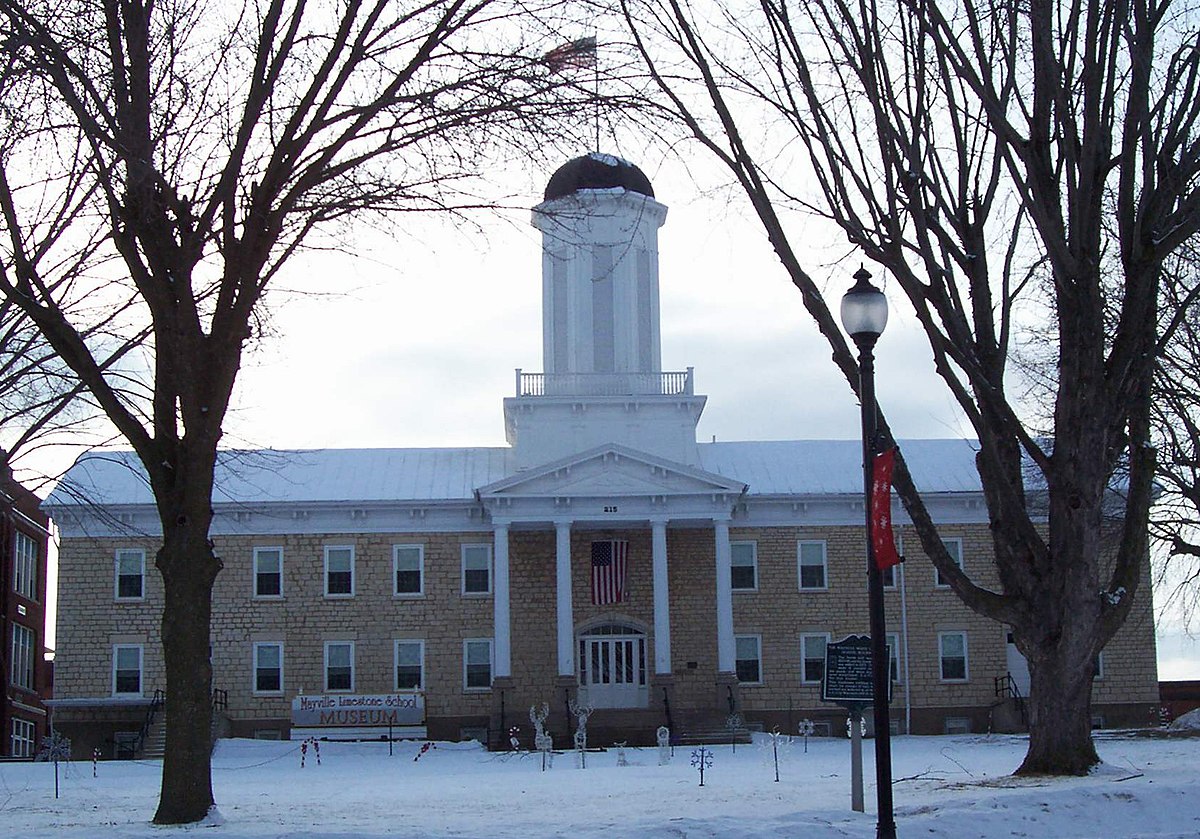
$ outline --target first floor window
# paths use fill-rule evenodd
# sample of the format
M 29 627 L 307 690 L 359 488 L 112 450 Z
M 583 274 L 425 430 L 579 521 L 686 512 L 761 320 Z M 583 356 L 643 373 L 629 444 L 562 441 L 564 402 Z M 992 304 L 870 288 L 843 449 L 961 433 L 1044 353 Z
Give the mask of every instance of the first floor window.
M 888 652 L 889 664 L 889 677 L 892 682 L 900 682 L 899 653 L 899 636 L 896 634 L 889 633 L 886 640 Z
M 114 650 L 114 695 L 141 695 L 143 690 L 143 649 L 141 645 L 115 645 Z
M 115 563 L 116 567 L 115 596 L 116 600 L 141 600 L 144 596 L 145 553 L 141 550 L 117 550 Z
M 256 547 L 253 554 L 254 572 L 254 597 L 263 598 L 275 598 L 282 597 L 282 580 L 283 576 L 282 561 L 282 548 L 274 547 Z
M 492 679 L 492 639 L 469 639 L 464 642 L 464 685 L 466 689 L 471 690 L 485 689 L 490 688 Z
M 745 684 L 762 684 L 761 661 L 761 638 L 757 635 L 746 635 L 744 636 L 735 636 L 736 657 L 735 662 L 736 675 L 739 682 Z
M 961 571 L 963 568 L 963 561 L 962 542 L 961 538 L 943 539 L 943 543 L 950 556 L 952 561 Z M 935 585 L 939 587 L 948 587 L 949 583 L 943 576 L 940 571 L 935 568 Z
M 394 566 L 394 596 L 418 596 L 423 594 L 423 545 L 395 545 L 393 562 Z
M 966 681 L 968 677 L 967 658 L 967 636 L 965 632 L 944 632 L 939 634 L 940 676 L 943 681 Z
M 463 545 L 462 550 L 462 594 L 491 594 L 491 545 Z
M 807 634 L 801 636 L 801 680 L 805 683 L 820 683 L 823 678 L 826 652 L 829 636 L 825 634 Z
M 10 757 L 32 757 L 34 754 L 36 727 L 34 723 L 25 719 L 13 718 L 12 723 Z
M 750 591 L 756 590 L 758 585 L 757 576 L 756 542 L 752 541 L 731 542 L 731 586 L 733 590 Z
M 326 546 L 325 551 L 325 596 L 330 597 L 349 597 L 354 595 L 354 548 L 350 546 Z
M 17 687 L 32 691 L 35 687 L 34 682 L 34 631 L 19 624 L 13 623 L 10 683 Z
M 16 593 L 28 600 L 33 601 L 37 599 L 37 585 L 38 545 L 36 541 L 25 533 L 18 530 L 14 534 L 14 589 Z
M 826 542 L 817 540 L 807 540 L 798 543 L 798 564 L 799 586 L 800 590 L 819 589 L 825 589 L 827 585 L 826 564 Z
M 254 662 L 254 693 L 277 693 L 283 690 L 283 644 L 278 642 L 255 643 L 253 648 Z
M 423 670 L 424 642 L 419 640 L 396 640 L 395 645 L 395 659 L 396 681 L 395 686 L 397 690 L 420 690 L 424 688 Z
M 325 691 L 352 691 L 354 683 L 354 642 L 326 642 L 325 647 Z

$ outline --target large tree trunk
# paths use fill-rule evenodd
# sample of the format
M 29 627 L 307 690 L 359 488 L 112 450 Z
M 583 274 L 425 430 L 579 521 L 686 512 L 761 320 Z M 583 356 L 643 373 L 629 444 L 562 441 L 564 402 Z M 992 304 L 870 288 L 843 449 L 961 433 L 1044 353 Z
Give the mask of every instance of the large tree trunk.
M 215 803 L 211 781 L 212 725 L 212 673 L 210 653 L 210 621 L 213 584 L 222 564 L 214 555 L 208 536 L 211 491 L 194 489 L 184 494 L 195 500 L 172 503 L 163 514 L 164 542 L 156 561 L 164 582 L 165 602 L 161 626 L 166 675 L 166 739 L 159 805 L 153 821 L 159 824 L 193 823 L 204 818 Z
M 1030 721 L 1030 742 L 1026 756 L 1016 774 L 1085 775 L 1099 760 L 1091 736 L 1090 713 L 1093 667 L 1090 659 L 1080 664 L 1067 650 L 1067 645 L 1061 644 L 1030 659 L 1031 693 L 1029 699 Z

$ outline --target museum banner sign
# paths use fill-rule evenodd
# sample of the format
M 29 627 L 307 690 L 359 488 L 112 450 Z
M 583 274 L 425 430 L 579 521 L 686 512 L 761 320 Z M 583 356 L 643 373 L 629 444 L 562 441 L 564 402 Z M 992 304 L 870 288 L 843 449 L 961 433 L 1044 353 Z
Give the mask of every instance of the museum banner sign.
M 294 697 L 292 704 L 292 725 L 300 727 L 331 727 L 400 726 L 423 724 L 425 715 L 423 694 L 416 692 L 395 693 L 370 695 L 357 694 L 303 695 Z

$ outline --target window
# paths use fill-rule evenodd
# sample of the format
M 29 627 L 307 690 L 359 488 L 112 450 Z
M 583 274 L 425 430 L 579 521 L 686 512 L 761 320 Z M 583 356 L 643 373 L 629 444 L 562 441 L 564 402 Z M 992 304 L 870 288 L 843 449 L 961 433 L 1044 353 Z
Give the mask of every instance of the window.
M 1099 680 L 1103 679 L 1103 652 L 1099 652 L 1093 660 L 1093 667 L 1094 671 L 1093 680 Z
M 492 677 L 492 639 L 468 639 L 463 642 L 464 674 L 464 687 L 468 690 L 477 690 L 490 689 Z
M 283 689 L 283 644 L 279 642 L 260 642 L 253 645 L 253 652 L 254 684 L 253 689 L 254 693 L 281 693 Z
M 889 677 L 892 682 L 900 682 L 899 651 L 899 635 L 894 633 L 888 633 L 886 642 L 888 647 L 889 667 Z
M 325 658 L 325 691 L 352 691 L 354 687 L 354 642 L 326 642 L 324 650 Z
M 892 565 L 881 571 L 882 584 L 885 589 L 896 589 L 896 570 L 898 566 Z
M 37 542 L 26 534 L 16 530 L 14 540 L 14 589 L 17 594 L 31 601 L 37 599 L 37 570 L 38 548 Z
M 818 683 L 823 679 L 826 650 L 829 638 L 829 634 L 806 634 L 801 636 L 801 681 L 805 683 Z
M 394 596 L 419 596 L 423 594 L 423 545 L 394 545 L 393 550 L 393 562 Z
M 798 543 L 799 589 L 805 590 L 826 588 L 826 542 L 815 541 L 802 541 Z
M 491 594 L 491 545 L 462 545 L 462 594 Z
M 395 645 L 395 663 L 396 679 L 395 686 L 396 690 L 422 690 L 424 686 L 423 672 L 424 642 L 420 640 L 396 640 Z
M 15 717 L 12 721 L 12 726 L 10 756 L 15 757 L 32 757 L 34 753 L 36 727 L 33 722 Z
M 352 597 L 354 593 L 354 570 L 355 554 L 353 546 L 326 546 L 324 550 L 325 556 L 325 597 Z
M 950 539 L 944 539 L 943 543 L 950 555 L 953 562 L 959 569 L 963 569 L 962 540 L 958 538 L 952 538 Z M 949 583 L 945 580 L 939 571 L 935 568 L 935 584 L 939 587 L 948 587 Z
M 731 542 L 731 581 L 733 590 L 752 591 L 757 589 L 757 569 L 756 542 L 752 541 Z
M 115 562 L 115 600 L 142 600 L 144 595 L 145 552 L 141 550 L 127 549 L 117 550 Z
M 282 567 L 283 555 L 283 548 L 275 547 L 255 547 L 253 554 L 254 586 L 253 596 L 257 598 L 280 598 L 284 595 L 282 589 L 283 571 Z
M 762 684 L 761 661 L 761 638 L 757 635 L 746 635 L 744 636 L 735 636 L 735 668 L 738 681 L 743 684 Z
M 35 689 L 34 678 L 34 632 L 27 627 L 14 623 L 12 636 L 11 663 L 10 681 L 12 685 L 31 691 Z
M 967 656 L 967 637 L 965 632 L 941 632 L 939 636 L 940 673 L 942 681 L 966 681 L 968 677 Z
M 113 649 L 114 673 L 113 687 L 114 695 L 123 696 L 141 696 L 143 689 L 142 680 L 143 662 L 143 649 L 141 645 L 115 645 Z

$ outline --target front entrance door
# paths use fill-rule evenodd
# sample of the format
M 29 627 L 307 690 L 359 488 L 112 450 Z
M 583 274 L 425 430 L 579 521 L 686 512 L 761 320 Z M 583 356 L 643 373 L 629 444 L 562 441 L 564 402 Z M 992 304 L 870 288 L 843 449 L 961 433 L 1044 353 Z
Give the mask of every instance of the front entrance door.
M 633 628 L 619 624 L 595 628 L 582 635 L 579 640 L 580 684 L 584 700 L 594 708 L 634 708 L 648 706 L 648 692 L 645 661 L 646 636 Z

